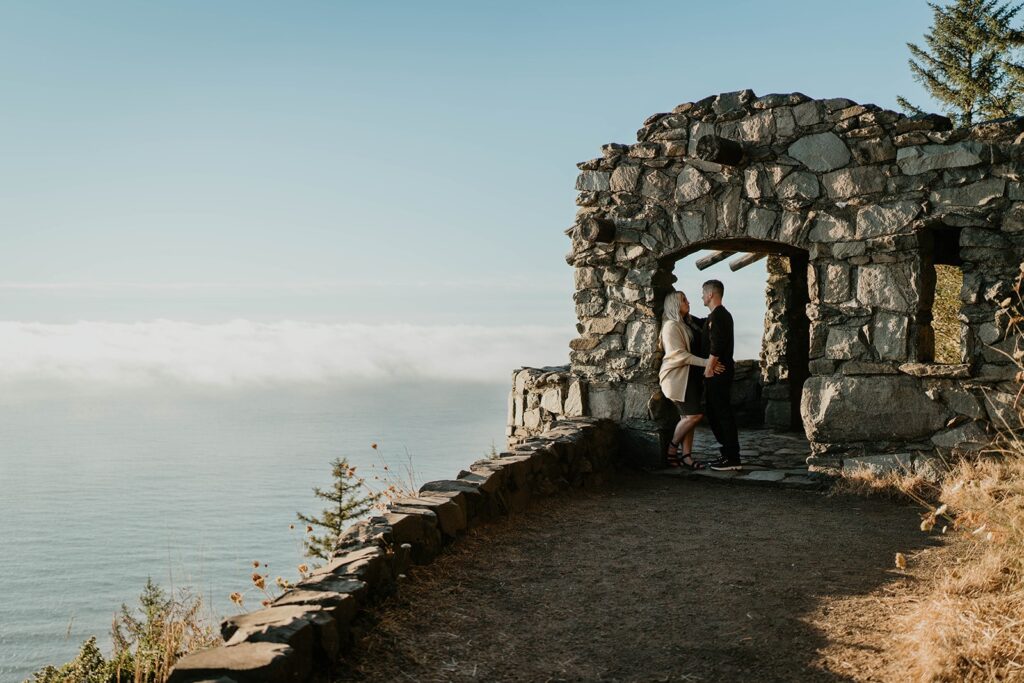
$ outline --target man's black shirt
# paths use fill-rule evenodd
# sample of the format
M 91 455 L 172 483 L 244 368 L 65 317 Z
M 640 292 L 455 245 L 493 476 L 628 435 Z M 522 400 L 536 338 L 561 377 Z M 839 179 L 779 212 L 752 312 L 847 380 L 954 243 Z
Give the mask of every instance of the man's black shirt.
M 713 355 L 729 367 L 733 365 L 734 342 L 734 331 L 733 318 L 723 305 L 718 305 L 709 315 L 704 324 L 702 332 L 702 350 L 709 355 Z

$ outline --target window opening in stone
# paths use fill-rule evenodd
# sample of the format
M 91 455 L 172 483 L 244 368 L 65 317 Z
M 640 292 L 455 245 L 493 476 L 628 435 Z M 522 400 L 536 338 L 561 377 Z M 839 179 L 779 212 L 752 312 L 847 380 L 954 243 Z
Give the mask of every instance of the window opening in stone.
M 959 253 L 960 228 L 941 227 L 926 229 L 921 236 L 923 277 L 922 286 L 921 309 L 918 314 L 920 329 L 919 334 L 918 359 L 924 362 L 933 362 L 939 364 L 960 364 L 964 362 L 964 351 L 962 341 L 962 326 L 959 316 L 961 312 L 961 291 L 963 283 L 963 263 Z
M 701 285 L 709 279 L 719 279 L 725 286 L 724 304 L 733 316 L 736 336 L 735 357 L 737 366 L 733 390 L 733 403 L 740 427 L 770 427 L 775 429 L 802 431 L 799 409 L 800 392 L 808 376 L 809 322 L 806 317 L 807 293 L 807 254 L 802 252 L 798 255 L 786 256 L 757 251 L 729 251 L 723 248 L 702 250 L 686 256 L 675 263 L 673 289 L 685 292 L 690 302 L 692 314 L 704 319 L 708 312 L 701 302 Z

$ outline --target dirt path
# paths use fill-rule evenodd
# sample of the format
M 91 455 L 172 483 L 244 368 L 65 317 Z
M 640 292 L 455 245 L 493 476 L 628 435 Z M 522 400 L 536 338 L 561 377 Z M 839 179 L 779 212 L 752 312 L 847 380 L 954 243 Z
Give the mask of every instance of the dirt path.
M 914 580 L 893 568 L 894 552 L 915 553 L 928 544 L 915 510 L 887 502 L 630 475 L 610 490 L 544 502 L 522 515 L 471 532 L 428 567 L 415 570 L 397 598 L 386 604 L 355 655 L 345 681 L 792 681 L 886 680 L 892 665 L 884 656 L 892 625 L 877 608 L 878 594 L 912 594 Z

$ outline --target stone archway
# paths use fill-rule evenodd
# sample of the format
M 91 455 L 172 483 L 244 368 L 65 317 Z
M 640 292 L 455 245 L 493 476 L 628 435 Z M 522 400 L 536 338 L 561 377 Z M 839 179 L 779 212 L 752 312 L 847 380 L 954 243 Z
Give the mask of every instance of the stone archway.
M 569 231 L 579 336 L 571 342 L 570 365 L 551 376 L 573 391 L 572 412 L 617 420 L 635 453 L 661 451 L 648 403 L 657 390 L 658 295 L 673 284 L 667 262 L 697 245 L 771 243 L 807 252 L 809 372 L 801 414 L 813 450 L 821 462 L 874 453 L 934 452 L 984 442 L 992 425 L 1012 417 L 1015 370 L 1005 302 L 1024 257 L 1024 141 L 1024 119 L 1009 119 L 954 131 L 948 119 L 933 115 L 912 117 L 843 99 L 813 100 L 799 93 L 759 97 L 742 90 L 684 104 L 646 119 L 635 144 L 605 144 L 601 158 L 579 163 L 577 217 Z M 943 256 L 963 264 L 961 306 L 963 362 L 949 367 L 932 364 L 929 346 L 933 277 L 928 273 L 942 246 Z M 541 428 L 569 408 L 550 399 L 546 409 L 517 376 L 510 414 L 510 437 L 529 436 L 516 401 L 534 411 L 529 422 Z

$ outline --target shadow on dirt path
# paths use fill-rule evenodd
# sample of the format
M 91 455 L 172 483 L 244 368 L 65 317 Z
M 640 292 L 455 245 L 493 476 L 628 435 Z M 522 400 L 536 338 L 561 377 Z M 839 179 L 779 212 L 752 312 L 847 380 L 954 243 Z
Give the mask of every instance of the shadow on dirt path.
M 827 601 L 871 593 L 887 582 L 902 580 L 893 566 L 894 553 L 918 550 L 930 542 L 919 530 L 915 509 L 884 501 L 626 475 L 608 490 L 542 502 L 524 514 L 472 531 L 429 566 L 415 570 L 399 594 L 378 611 L 378 620 L 349 662 L 352 668 L 339 681 L 831 681 L 856 680 L 820 668 L 821 652 L 830 645 L 830 636 L 811 619 Z

